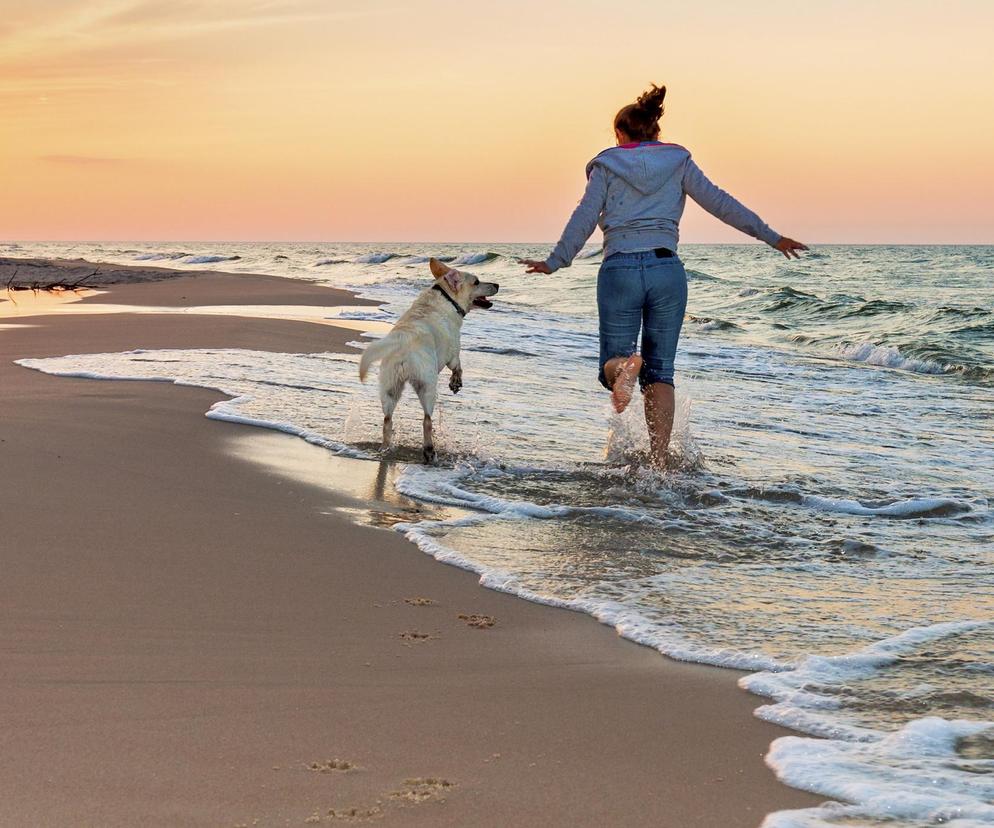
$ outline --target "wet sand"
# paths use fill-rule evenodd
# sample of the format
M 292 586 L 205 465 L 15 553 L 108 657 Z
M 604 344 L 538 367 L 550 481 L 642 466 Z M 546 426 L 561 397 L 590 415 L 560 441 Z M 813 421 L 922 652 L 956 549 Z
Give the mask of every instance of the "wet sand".
M 13 365 L 16 358 L 144 348 L 236 347 L 295 352 L 343 350 L 356 331 L 286 320 L 216 316 L 54 314 L 0 322 L 0 490 L 4 504 L 0 590 L 0 730 L 5 736 L 0 772 L 0 825 L 201 826 L 340 824 L 370 821 L 401 825 L 757 826 L 767 811 L 815 804 L 818 799 L 778 784 L 761 759 L 773 738 L 786 732 L 750 715 L 758 700 L 736 688 L 734 672 L 678 663 L 622 639 L 593 619 L 482 589 L 474 575 L 433 561 L 387 527 L 417 506 L 389 492 L 389 467 L 338 458 L 288 435 L 207 419 L 202 415 L 220 394 L 162 383 L 78 380 L 48 376 Z M 279 279 L 210 274 L 115 286 L 83 301 L 172 306 L 219 304 L 358 304 L 346 293 Z

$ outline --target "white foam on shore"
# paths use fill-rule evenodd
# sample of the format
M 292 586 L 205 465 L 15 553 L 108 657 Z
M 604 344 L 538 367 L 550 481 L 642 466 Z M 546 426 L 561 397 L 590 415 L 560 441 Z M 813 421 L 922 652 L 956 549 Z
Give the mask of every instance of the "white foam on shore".
M 823 511 L 862 516 L 879 516 L 897 518 L 917 518 L 965 512 L 970 511 L 970 507 L 957 501 L 944 498 L 913 498 L 877 506 L 867 506 L 850 499 L 835 499 L 812 495 L 804 495 L 801 501 L 803 505 Z
M 912 628 L 892 637 L 875 642 L 854 652 L 837 656 L 810 656 L 788 671 L 758 673 L 741 678 L 738 685 L 751 692 L 773 699 L 775 704 L 757 708 L 756 715 L 769 721 L 822 737 L 855 740 L 871 740 L 877 737 L 877 731 L 845 725 L 824 712 L 839 708 L 837 697 L 827 692 L 819 692 L 817 688 L 839 687 L 871 676 L 882 667 L 892 664 L 905 654 L 925 643 L 957 635 L 994 627 L 994 621 L 978 620 L 962 620 Z
M 818 808 L 773 813 L 764 820 L 761 828 L 812 828 L 837 824 L 841 816 L 864 824 L 903 823 L 918 826 L 938 825 L 971 828 L 994 825 L 994 760 L 965 758 L 956 751 L 959 741 L 994 728 L 994 722 L 950 721 L 935 717 L 916 720 L 869 743 L 788 736 L 775 740 L 765 760 L 786 785 L 853 804 L 846 805 L 830 804 Z
M 831 825 L 837 816 L 876 820 L 902 819 L 928 824 L 994 825 L 994 759 L 965 759 L 955 751 L 962 738 L 994 729 L 994 721 L 952 721 L 933 716 L 915 720 L 890 733 L 850 724 L 832 713 L 840 709 L 839 690 L 867 679 L 922 645 L 945 638 L 994 627 L 994 620 L 964 620 L 913 628 L 849 654 L 834 657 L 810 656 L 790 671 L 758 673 L 740 678 L 740 687 L 772 699 L 776 703 L 757 708 L 757 717 L 818 737 L 790 736 L 775 740 L 765 760 L 781 780 L 791 786 L 851 803 L 841 808 L 837 806 L 772 814 L 763 824 L 764 828 Z
M 309 443 L 329 450 L 339 455 L 359 459 L 374 459 L 367 453 L 341 442 L 329 439 L 318 433 L 291 423 L 248 417 L 239 413 L 237 409 L 239 403 L 244 401 L 240 396 L 231 399 L 215 403 L 205 415 L 211 419 L 271 429 L 299 437 Z M 177 385 L 191 385 L 193 384 L 176 382 Z M 216 389 L 224 393 L 223 389 Z
M 673 659 L 727 668 L 750 670 L 775 668 L 779 664 L 769 657 L 725 649 L 707 648 L 693 643 L 681 634 L 677 625 L 667 626 L 646 617 L 633 608 L 619 602 L 591 597 L 564 599 L 527 588 L 516 575 L 500 569 L 484 566 L 440 542 L 432 533 L 474 525 L 486 520 L 513 520 L 519 516 L 507 513 L 499 515 L 472 515 L 447 521 L 427 521 L 398 524 L 394 527 L 425 553 L 442 562 L 479 574 L 482 586 L 516 596 L 533 602 L 584 613 L 613 628 L 623 637 L 641 645 L 648 646 Z
M 679 520 L 661 520 L 644 512 L 620 506 L 571 506 L 563 504 L 551 504 L 545 505 L 523 500 L 510 500 L 473 492 L 456 485 L 466 472 L 460 469 L 442 469 L 434 467 L 407 466 L 395 484 L 400 493 L 419 500 L 457 507 L 474 509 L 507 518 L 538 519 L 551 519 L 585 515 L 596 515 L 633 523 L 647 523 L 662 527 L 672 527 L 682 524 Z

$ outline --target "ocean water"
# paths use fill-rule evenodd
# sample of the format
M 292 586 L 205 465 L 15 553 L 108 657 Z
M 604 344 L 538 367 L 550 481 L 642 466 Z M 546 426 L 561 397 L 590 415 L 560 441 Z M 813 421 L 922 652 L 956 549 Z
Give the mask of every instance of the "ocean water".
M 663 475 L 646 470 L 639 456 L 648 446 L 638 400 L 619 418 L 596 381 L 597 338 L 594 293 L 600 251 L 590 246 L 572 268 L 548 276 L 525 276 L 515 257 L 545 255 L 544 245 L 350 244 L 48 244 L 0 245 L 0 255 L 80 256 L 96 260 L 276 274 L 349 288 L 385 303 L 351 315 L 368 320 L 392 321 L 429 282 L 426 260 L 435 254 L 502 286 L 493 311 L 472 311 L 463 327 L 464 390 L 455 398 L 442 386 L 436 431 L 440 465 L 419 466 L 420 410 L 410 394 L 397 412 L 399 448 L 386 459 L 401 466 L 397 489 L 417 500 L 461 507 L 459 517 L 398 526 L 425 553 L 480 573 L 486 586 L 592 614 L 625 635 L 675 658 L 742 669 L 741 686 L 768 699 L 757 714 L 797 732 L 773 743 L 767 762 L 785 782 L 836 801 L 819 809 L 771 814 L 765 826 L 994 825 L 994 300 L 994 247 L 820 247 L 797 263 L 759 246 L 686 246 L 680 251 L 690 276 L 690 304 L 677 361 L 679 470 Z M 22 363 L 51 373 L 169 380 L 221 389 L 232 396 L 208 415 L 283 429 L 334 451 L 378 462 L 380 417 L 375 383 L 358 384 L 355 354 L 287 354 L 218 350 L 81 355 Z

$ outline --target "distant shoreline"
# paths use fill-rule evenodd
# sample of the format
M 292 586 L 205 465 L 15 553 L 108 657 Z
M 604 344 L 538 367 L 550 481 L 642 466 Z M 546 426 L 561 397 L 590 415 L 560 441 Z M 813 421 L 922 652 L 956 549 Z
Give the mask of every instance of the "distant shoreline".
M 136 284 L 161 281 L 179 277 L 216 276 L 218 271 L 181 270 L 173 268 L 145 265 L 125 265 L 90 261 L 86 259 L 41 258 L 31 257 L 20 258 L 4 256 L 0 258 L 0 288 L 23 289 L 47 289 L 55 287 L 103 288 L 117 285 Z

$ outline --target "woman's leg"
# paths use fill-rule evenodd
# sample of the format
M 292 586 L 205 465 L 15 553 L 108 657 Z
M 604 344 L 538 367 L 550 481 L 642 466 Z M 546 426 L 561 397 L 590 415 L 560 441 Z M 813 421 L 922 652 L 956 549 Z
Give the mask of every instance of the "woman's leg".
M 615 357 L 604 363 L 603 372 L 606 380 L 612 391 L 612 403 L 617 413 L 622 413 L 627 407 L 630 402 L 644 362 L 639 354 L 634 354 L 628 357 Z
M 644 362 L 640 378 L 644 394 L 646 424 L 649 432 L 653 463 L 663 469 L 668 463 L 668 450 L 674 418 L 674 360 L 687 302 L 687 290 L 686 275 L 682 264 L 678 258 L 667 258 L 646 266 L 647 297 L 643 317 L 643 341 L 642 354 Z
M 644 292 L 639 261 L 637 257 L 625 254 L 615 254 L 602 263 L 598 277 L 597 292 L 600 338 L 600 382 L 612 392 L 612 402 L 619 413 L 627 407 L 642 366 L 642 359 L 636 352 L 644 302 Z
M 655 466 L 664 467 L 668 459 L 668 450 L 674 418 L 674 386 L 659 381 L 648 386 L 643 390 L 646 422 L 650 440 L 650 447 Z

